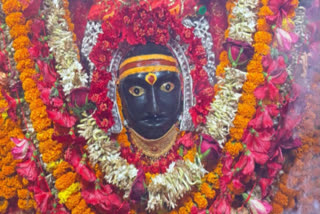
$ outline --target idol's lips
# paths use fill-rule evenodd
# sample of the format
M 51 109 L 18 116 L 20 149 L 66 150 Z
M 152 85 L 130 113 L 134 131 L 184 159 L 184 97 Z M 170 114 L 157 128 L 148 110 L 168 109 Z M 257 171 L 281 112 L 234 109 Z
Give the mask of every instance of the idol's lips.
M 153 116 L 148 116 L 141 120 L 141 122 L 146 123 L 157 123 L 165 121 L 168 119 L 167 117 L 159 115 L 151 115 Z

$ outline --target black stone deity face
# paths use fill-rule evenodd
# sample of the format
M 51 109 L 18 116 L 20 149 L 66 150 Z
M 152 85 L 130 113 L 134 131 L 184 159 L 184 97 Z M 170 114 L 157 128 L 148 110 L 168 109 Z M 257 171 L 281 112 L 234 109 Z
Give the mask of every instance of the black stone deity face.
M 129 127 L 134 130 L 143 137 L 147 139 L 158 139 L 167 133 L 177 121 L 182 109 L 181 98 L 182 95 L 181 84 L 178 67 L 176 60 L 171 54 L 169 50 L 165 47 L 151 44 L 134 47 L 125 58 L 119 69 L 119 92 L 122 102 L 124 115 Z
M 141 73 L 130 75 L 123 79 L 120 83 L 119 90 L 123 106 L 125 117 L 129 126 L 146 139 L 157 139 L 164 135 L 177 121 L 181 111 L 181 84 L 179 74 L 175 72 L 162 71 L 153 73 L 156 77 L 156 82 L 152 85 L 145 80 L 148 73 Z

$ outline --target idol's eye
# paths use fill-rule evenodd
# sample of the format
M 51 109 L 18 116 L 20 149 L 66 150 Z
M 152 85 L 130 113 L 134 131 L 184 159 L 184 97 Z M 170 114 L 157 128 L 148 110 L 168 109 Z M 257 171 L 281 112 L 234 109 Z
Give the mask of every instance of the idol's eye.
M 172 91 L 175 87 L 175 85 L 171 82 L 166 82 L 162 84 L 160 88 L 161 90 L 168 93 Z
M 144 94 L 145 92 L 145 91 L 142 87 L 138 86 L 133 86 L 129 88 L 129 92 L 134 96 L 140 96 Z

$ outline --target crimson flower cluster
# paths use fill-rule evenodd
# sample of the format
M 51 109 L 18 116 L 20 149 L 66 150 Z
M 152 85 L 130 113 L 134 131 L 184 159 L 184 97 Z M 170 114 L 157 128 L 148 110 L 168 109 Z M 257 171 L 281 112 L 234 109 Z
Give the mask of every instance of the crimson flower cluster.
M 96 120 L 99 127 L 106 131 L 114 124 L 111 112 L 113 103 L 107 96 L 108 91 L 107 87 L 108 83 L 111 79 L 111 75 L 106 72 L 112 58 L 114 51 L 119 48 L 119 44 L 123 42 L 133 45 L 153 43 L 166 46 L 169 40 L 179 37 L 181 42 L 188 45 L 186 53 L 194 67 L 191 73 L 194 85 L 194 94 L 197 101 L 195 106 L 191 109 L 191 113 L 194 124 L 204 123 L 212 97 L 214 96 L 214 92 L 208 80 L 208 75 L 202 68 L 206 63 L 206 53 L 204 48 L 201 44 L 200 39 L 194 37 L 192 28 L 187 28 L 181 24 L 181 20 L 170 14 L 167 6 L 163 5 L 158 6 L 150 10 L 146 5 L 139 6 L 125 7 L 116 12 L 117 16 L 112 17 L 106 22 L 102 24 L 103 33 L 98 36 L 97 42 L 90 55 L 90 59 L 95 65 L 96 69 L 94 72 L 89 95 L 89 99 L 96 104 L 97 108 L 93 116 Z

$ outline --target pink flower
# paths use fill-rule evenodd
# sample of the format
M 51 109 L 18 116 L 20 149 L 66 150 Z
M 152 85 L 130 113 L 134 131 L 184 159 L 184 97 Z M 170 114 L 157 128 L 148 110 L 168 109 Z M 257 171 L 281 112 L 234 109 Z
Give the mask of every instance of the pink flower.
M 241 67 L 245 66 L 247 62 L 251 59 L 254 53 L 254 51 L 253 47 L 249 44 L 244 42 L 233 40 L 228 38 L 225 44 L 225 47 L 228 52 L 228 55 L 229 59 L 234 67 L 241 66 Z
M 47 110 L 48 115 L 50 119 L 51 119 L 58 124 L 64 127 L 70 128 L 73 127 L 77 120 L 74 116 L 70 115 L 66 112 L 63 113 L 57 110 Z
M 278 115 L 279 113 L 279 111 L 276 105 L 272 104 L 269 105 L 260 107 L 257 110 L 256 115 L 254 119 L 250 121 L 249 126 L 251 126 L 255 129 L 267 128 L 271 128 L 273 126 L 273 122 L 272 117 L 274 117 Z
M 192 147 L 194 142 L 193 141 L 193 137 L 191 132 L 187 133 L 177 141 L 177 144 L 185 146 L 187 148 L 188 148 Z
M 39 175 L 39 169 L 35 161 L 31 159 L 28 160 L 21 163 L 17 164 L 16 171 L 17 169 L 18 174 L 24 177 L 28 180 L 31 181 L 35 181 Z
M 94 185 L 86 185 L 81 193 L 82 197 L 86 200 L 86 202 L 90 204 L 95 205 L 103 212 L 105 213 L 118 214 L 122 214 L 126 213 L 127 214 L 129 210 L 129 206 L 127 202 L 122 202 L 120 198 L 117 194 L 113 192 L 111 186 L 109 185 L 101 185 L 98 184 Z
M 33 151 L 35 150 L 34 146 L 30 143 L 29 142 L 27 139 L 23 139 L 21 140 L 17 138 L 11 138 L 11 139 L 16 145 L 11 151 L 14 158 L 14 159 L 18 160 L 29 159 L 32 155 Z
M 292 0 L 270 0 L 268 5 L 271 10 L 272 10 L 273 13 L 274 14 L 266 17 L 269 24 L 276 24 L 279 26 L 280 26 L 283 18 L 287 17 L 288 13 L 293 12 L 296 6 L 296 1 Z
M 221 198 L 214 201 L 214 202 L 209 209 L 213 214 L 230 214 L 231 212 L 231 205 L 229 201 L 225 198 Z
M 241 156 L 239 160 L 234 167 L 237 171 L 240 170 L 243 175 L 251 175 L 251 174 L 254 170 L 255 166 L 254 159 L 254 157 L 252 156 L 250 151 L 247 151 L 246 153 Z
M 259 214 L 269 214 L 271 212 L 272 208 L 272 207 L 268 202 L 255 199 L 250 198 L 248 202 L 249 206 L 250 209 L 252 213 Z
M 70 148 L 66 151 L 65 155 L 65 159 L 73 166 L 75 170 L 82 178 L 83 179 L 88 182 L 93 182 L 97 179 L 96 178 L 94 171 L 87 166 L 82 160 L 82 158 L 80 150 L 76 148 Z
M 280 28 L 276 28 L 275 31 L 275 37 L 277 41 L 278 46 L 280 50 L 288 51 L 291 50 L 292 44 L 296 43 L 297 42 L 299 38 L 295 33 L 289 32 L 286 31 Z
M 6 100 L 8 102 L 8 106 L 7 109 L 0 109 L 1 113 L 4 111 L 8 111 L 7 112 L 11 119 L 16 121 L 17 119 L 16 113 L 17 101 L 12 97 L 3 89 L 2 88 L 1 92 L 3 96 Z

